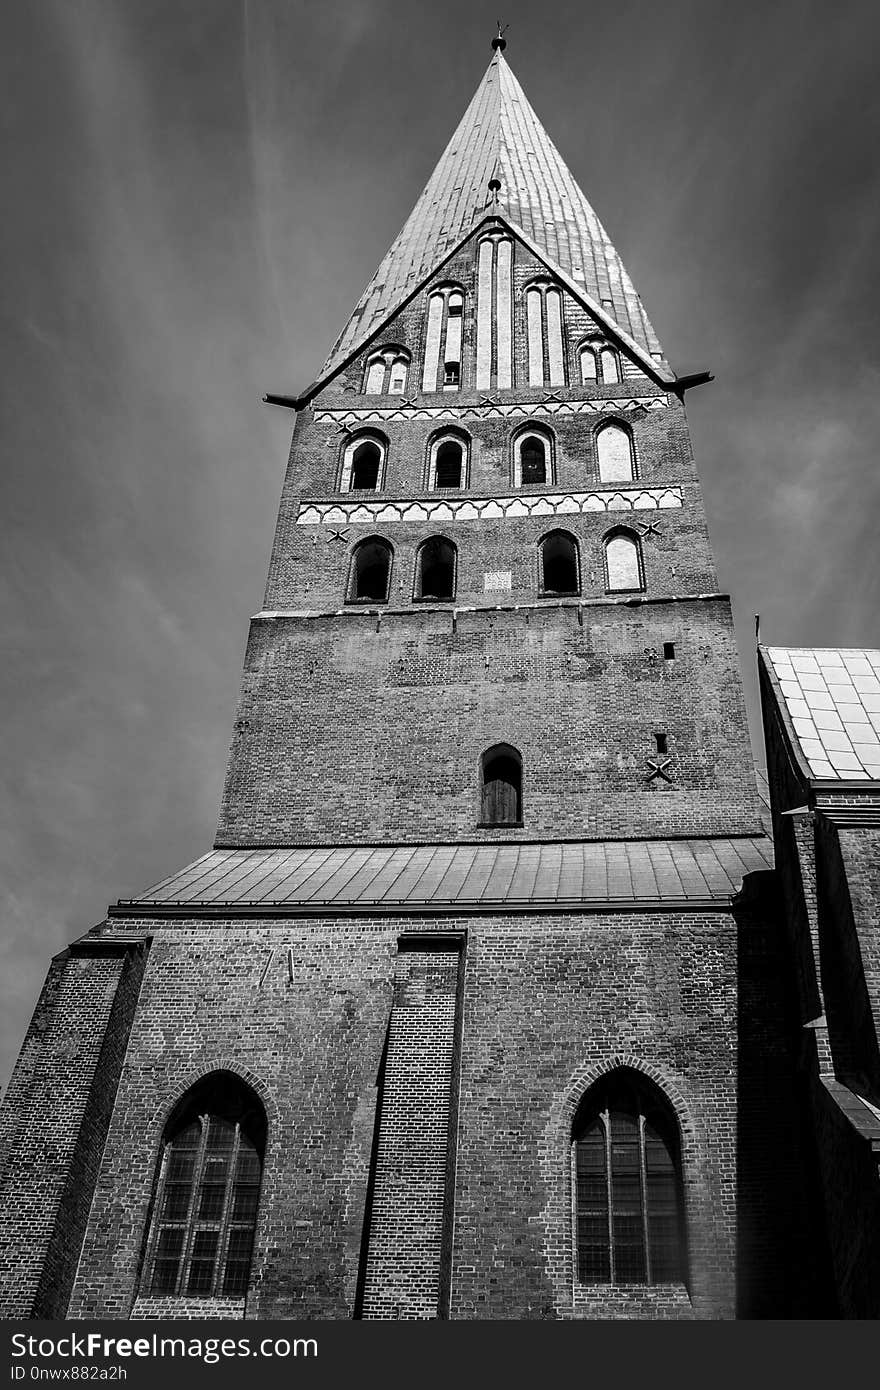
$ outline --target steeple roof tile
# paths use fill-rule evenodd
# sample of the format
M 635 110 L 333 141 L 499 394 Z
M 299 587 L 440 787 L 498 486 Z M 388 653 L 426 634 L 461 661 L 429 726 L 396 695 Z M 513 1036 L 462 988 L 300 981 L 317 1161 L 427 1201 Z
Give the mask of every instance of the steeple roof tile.
M 322 369 L 321 378 L 335 370 L 430 273 L 487 213 L 496 208 L 584 292 L 604 308 L 614 323 L 646 353 L 659 354 L 661 347 L 631 281 L 606 232 L 535 113 L 500 50 L 495 53 L 476 92 L 408 220 L 375 273 Z M 488 182 L 494 177 L 501 181 L 496 203 Z

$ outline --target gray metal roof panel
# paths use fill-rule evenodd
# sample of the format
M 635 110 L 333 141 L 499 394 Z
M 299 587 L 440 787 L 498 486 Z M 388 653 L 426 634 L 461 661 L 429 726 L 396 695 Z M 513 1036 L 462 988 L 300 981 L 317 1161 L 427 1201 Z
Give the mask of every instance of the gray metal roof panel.
M 739 891 L 744 874 L 773 866 L 770 842 L 760 836 L 724 839 L 521 844 L 313 847 L 268 849 L 217 849 L 133 901 L 140 906 L 234 904 L 260 906 L 299 904 L 338 906 L 397 904 L 502 905 L 506 902 L 655 901 L 727 897 Z

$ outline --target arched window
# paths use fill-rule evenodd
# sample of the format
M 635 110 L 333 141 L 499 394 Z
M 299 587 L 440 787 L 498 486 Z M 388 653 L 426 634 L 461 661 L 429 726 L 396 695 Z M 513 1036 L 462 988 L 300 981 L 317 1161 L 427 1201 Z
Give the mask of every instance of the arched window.
M 596 354 L 593 348 L 588 345 L 583 347 L 580 351 L 580 367 L 582 384 L 586 385 L 597 381 L 598 375 Z
M 182 1296 L 242 1296 L 248 1288 L 266 1137 L 266 1118 L 257 1096 L 232 1073 L 217 1072 L 197 1084 L 180 1103 L 166 1126 L 145 1254 L 142 1291 L 149 1295 Z
M 429 392 L 458 389 L 461 381 L 462 326 L 464 302 L 464 292 L 459 286 L 450 285 L 433 290 L 429 297 L 423 370 L 422 391 Z
M 460 488 L 462 484 L 462 445 L 447 440 L 438 450 L 436 460 L 435 487 L 439 489 L 452 488 Z
M 455 598 L 457 550 L 454 544 L 443 536 L 436 536 L 424 541 L 417 552 L 415 583 L 415 599 L 449 600 Z
M 605 482 L 631 481 L 635 475 L 632 439 L 629 431 L 619 424 L 609 423 L 601 428 L 596 435 L 596 446 L 600 481 Z
M 384 347 L 368 359 L 364 387 L 366 394 L 404 394 L 406 387 L 409 354 L 400 347 Z
M 617 354 L 613 349 L 605 347 L 601 350 L 600 357 L 602 379 L 605 384 L 620 382 L 620 374 Z
M 467 469 L 468 457 L 468 442 L 465 437 L 447 432 L 437 436 L 431 441 L 428 458 L 428 486 L 429 490 L 452 489 L 461 489 L 468 485 Z
M 606 572 L 606 587 L 608 591 L 638 591 L 644 589 L 640 544 L 638 538 L 631 532 L 622 530 L 613 533 L 605 538 L 604 545 Z
M 580 1283 L 648 1284 L 680 1282 L 685 1279 L 685 1248 L 680 1173 L 680 1147 L 676 1120 L 658 1089 L 637 1074 L 621 1068 L 590 1089 L 580 1106 L 574 1125 L 578 1279 Z
M 551 484 L 553 480 L 552 451 L 551 439 L 547 431 L 529 426 L 522 430 L 514 439 L 513 454 L 513 476 L 514 486 Z
M 361 541 L 353 552 L 350 571 L 347 602 L 386 602 L 389 593 L 393 548 L 385 541 L 377 536 Z
M 580 593 L 578 547 L 574 537 L 568 532 L 558 530 L 550 533 L 542 539 L 539 546 L 540 590 L 544 595 L 575 595 Z
M 486 826 L 520 824 L 522 820 L 522 760 L 519 751 L 507 744 L 500 744 L 488 749 L 481 757 L 481 823 Z
M 344 450 L 339 489 L 344 492 L 355 491 L 377 491 L 382 487 L 385 461 L 387 453 L 387 440 L 377 432 L 366 434 L 360 434 L 349 440 Z
M 476 348 L 476 386 L 479 391 L 489 389 L 493 384 L 500 389 L 509 389 L 512 384 L 512 241 L 495 232 L 480 242 L 478 256 Z
M 381 394 L 383 390 L 385 377 L 385 360 L 381 356 L 370 361 L 368 365 L 364 389 L 366 394 Z
M 561 293 L 557 287 L 547 282 L 540 282 L 527 288 L 525 294 L 526 324 L 528 357 L 528 386 L 545 385 L 545 360 L 547 369 L 546 376 L 551 386 L 564 384 L 563 316 Z
M 375 491 L 377 487 L 381 460 L 380 450 L 374 442 L 368 441 L 358 446 L 353 455 L 352 461 L 350 491 Z
M 406 389 L 408 360 L 401 354 L 392 359 L 390 366 L 388 390 L 390 394 L 404 394 Z

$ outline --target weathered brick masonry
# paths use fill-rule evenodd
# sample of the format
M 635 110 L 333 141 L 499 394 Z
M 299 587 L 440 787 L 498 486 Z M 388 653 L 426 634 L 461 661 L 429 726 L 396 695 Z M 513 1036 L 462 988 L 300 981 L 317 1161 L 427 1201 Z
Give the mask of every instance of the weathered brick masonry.
M 613 605 L 579 608 L 484 609 L 452 615 L 438 610 L 382 613 L 378 632 L 375 614 L 258 621 L 253 624 L 217 841 L 232 844 L 292 843 L 374 839 L 439 841 L 473 838 L 479 817 L 478 757 L 487 746 L 503 740 L 523 750 L 524 828 L 503 831 L 504 838 L 575 838 L 633 834 L 754 833 L 760 826 L 729 605 L 723 598 L 707 603 Z M 675 772 L 673 783 L 646 781 L 657 732 L 666 732 Z M 676 659 L 664 661 L 663 645 L 674 642 Z
M 428 966 L 438 955 L 400 957 L 399 942 L 467 932 L 450 1316 L 457 1317 L 565 1317 L 593 1315 L 733 1316 L 737 1185 L 750 1180 L 761 1153 L 737 1154 L 737 1052 L 748 1043 L 738 1005 L 738 958 L 743 928 L 730 912 L 456 917 L 417 922 L 404 918 L 280 921 L 143 922 L 154 937 L 70 1309 L 70 1316 L 127 1316 L 136 1298 L 141 1248 L 164 1119 L 182 1088 L 209 1068 L 238 1070 L 258 1088 L 271 1119 L 249 1316 L 351 1318 L 355 1304 L 380 1078 L 399 959 Z M 684 1135 L 683 1171 L 689 1234 L 690 1288 L 578 1290 L 572 1268 L 570 1129 L 573 1110 L 590 1081 L 617 1062 L 648 1070 L 674 1099 Z M 779 1042 L 765 1023 L 761 1043 L 747 1062 L 755 1076 Z M 423 1065 L 448 1085 L 449 1054 L 431 1046 Z M 403 1067 L 397 1095 L 412 1096 L 417 1070 Z M 783 1136 L 773 1162 L 794 1166 Z M 799 1213 L 779 1184 L 785 1211 Z M 445 953 L 455 976 L 458 951 Z M 425 1193 L 418 1182 L 415 1213 Z
M 849 1054 L 865 1088 L 876 1085 L 876 960 L 870 926 L 870 859 L 843 827 L 817 873 L 804 824 L 776 815 L 786 907 L 782 908 L 758 804 L 729 602 L 718 586 L 682 399 L 702 377 L 676 377 L 614 248 L 504 62 L 503 40 L 448 150 L 313 386 L 296 398 L 274 397 L 297 411 L 263 608 L 252 622 L 214 851 L 111 914 L 52 967 L 3 1110 L 3 1311 L 75 1318 L 718 1318 L 803 1315 L 861 1307 L 875 1246 L 834 1243 L 827 1230 L 861 1210 L 873 1151 L 868 1107 L 851 1124 L 832 1069 L 827 1031 L 803 1027 L 823 1012 L 816 962 L 821 904 L 841 918 L 836 976 L 842 1001 L 869 962 Z M 823 1184 L 822 1145 L 845 1175 L 827 1223 L 810 1219 Z M 460 451 L 459 486 L 442 485 L 435 447 L 447 435 Z M 424 556 L 443 553 L 444 582 L 420 589 Z M 809 878 L 821 902 L 796 897 Z

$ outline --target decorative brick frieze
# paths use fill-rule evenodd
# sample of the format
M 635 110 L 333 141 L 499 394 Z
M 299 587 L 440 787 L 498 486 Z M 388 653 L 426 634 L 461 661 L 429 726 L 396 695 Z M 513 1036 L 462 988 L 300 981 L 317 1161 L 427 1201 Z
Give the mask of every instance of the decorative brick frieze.
M 314 411 L 315 424 L 331 423 L 351 428 L 371 423 L 392 422 L 492 419 L 510 419 L 626 412 L 635 410 L 648 411 L 666 410 L 669 405 L 668 396 L 659 395 L 528 400 L 511 401 L 485 400 L 464 404 L 454 404 L 447 400 L 435 405 L 406 401 L 393 405 L 338 408 L 316 407 Z
M 625 488 L 577 493 L 539 494 L 532 493 L 490 498 L 447 498 L 392 501 L 388 500 L 347 502 L 338 500 L 304 503 L 297 517 L 297 525 L 336 524 L 384 524 L 398 522 L 430 522 L 560 517 L 597 512 L 624 512 L 680 508 L 684 505 L 681 487 L 663 488 Z

